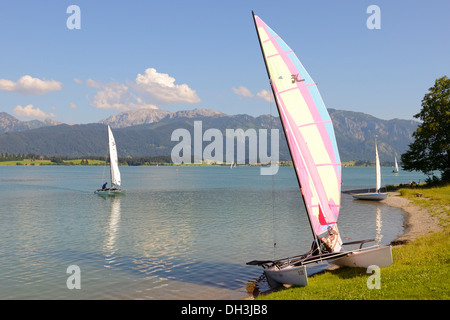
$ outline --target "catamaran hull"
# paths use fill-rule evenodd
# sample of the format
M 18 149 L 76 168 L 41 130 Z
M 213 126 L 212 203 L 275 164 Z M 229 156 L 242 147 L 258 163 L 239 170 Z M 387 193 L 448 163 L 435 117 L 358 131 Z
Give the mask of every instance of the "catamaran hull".
M 330 260 L 329 262 L 336 265 L 344 267 L 356 267 L 367 268 L 373 265 L 377 266 L 381 268 L 390 266 L 393 262 L 392 254 L 392 250 L 391 246 L 384 246 L 375 248 L 362 249 L 349 252 L 346 256 L 336 259 Z
M 386 199 L 388 194 L 386 193 L 364 193 L 362 194 L 352 194 L 353 198 L 360 200 L 373 200 L 378 201 Z
M 264 272 L 268 280 L 269 285 L 273 286 L 286 284 L 300 286 L 306 286 L 308 283 L 307 272 L 306 268 L 303 264 L 302 266 L 288 266 L 280 269 L 276 266 L 272 266 L 264 270 Z

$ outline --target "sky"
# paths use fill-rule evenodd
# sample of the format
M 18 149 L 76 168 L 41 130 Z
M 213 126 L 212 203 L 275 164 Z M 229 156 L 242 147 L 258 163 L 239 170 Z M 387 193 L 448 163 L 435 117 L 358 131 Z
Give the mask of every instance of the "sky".
M 248 114 L 254 116 L 276 113 L 268 79 L 252 18 L 252 10 L 276 32 L 291 47 L 317 84 L 325 104 L 329 108 L 367 113 L 382 119 L 410 119 L 421 110 L 421 100 L 438 77 L 450 74 L 450 0 L 419 1 L 351 0 L 324 0 L 320 1 L 286 0 L 271 1 L 261 0 L 182 0 L 156 1 L 50 0 L 44 1 L 4 0 L 0 4 L 0 112 L 6 112 L 23 121 L 48 118 L 65 123 L 93 123 L 125 111 L 143 108 L 155 108 L 172 111 L 206 108 L 229 114 Z M 379 14 L 367 9 L 372 5 L 379 7 Z

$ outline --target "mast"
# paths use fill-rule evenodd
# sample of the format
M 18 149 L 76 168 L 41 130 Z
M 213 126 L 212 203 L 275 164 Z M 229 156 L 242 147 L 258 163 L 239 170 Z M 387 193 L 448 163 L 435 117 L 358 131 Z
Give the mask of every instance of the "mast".
M 381 188 L 381 174 L 380 169 L 381 171 L 380 164 L 377 147 L 377 139 L 376 141 L 377 135 L 375 138 L 375 142 L 376 160 L 376 193 L 378 193 L 380 188 Z
M 258 37 L 258 40 L 266 69 L 267 74 L 269 79 L 270 85 L 275 102 L 277 106 L 277 109 L 282 126 L 285 136 L 287 141 L 286 131 L 287 132 L 286 126 L 280 112 L 280 108 L 278 102 L 273 86 L 272 81 L 268 67 L 267 62 L 263 49 L 260 36 L 258 32 L 258 28 L 256 22 L 254 11 L 252 9 L 252 14 L 254 22 L 255 29 Z M 300 180 L 297 171 L 294 167 L 294 172 L 295 172 L 300 191 L 305 208 L 306 212 L 308 211 L 304 197 Z M 307 213 L 308 221 L 315 241 L 320 252 L 321 252 L 320 247 L 317 242 L 318 242 L 318 238 L 314 231 L 311 219 L 308 213 Z M 291 158 L 295 165 L 293 154 L 291 147 L 289 143 L 287 143 Z
M 112 160 L 111 146 L 111 142 L 110 144 L 111 138 L 111 130 L 109 124 L 108 125 L 108 148 L 110 160 L 110 179 L 111 183 L 110 188 L 114 187 L 113 186 L 113 169 L 112 164 L 113 158 Z

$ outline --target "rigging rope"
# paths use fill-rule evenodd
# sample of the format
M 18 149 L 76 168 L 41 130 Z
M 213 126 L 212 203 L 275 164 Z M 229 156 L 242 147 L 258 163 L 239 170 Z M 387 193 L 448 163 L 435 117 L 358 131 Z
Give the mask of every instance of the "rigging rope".
M 105 172 L 107 166 L 108 152 L 109 148 L 108 146 L 106 153 L 105 160 L 105 164 L 103 169 L 102 178 L 102 184 L 103 184 Z
M 272 189 L 272 204 L 273 234 L 273 260 L 277 259 L 276 258 L 276 243 L 277 245 L 276 230 L 277 230 L 276 223 L 275 195 L 274 180 L 274 174 L 271 175 Z M 271 119 L 271 129 L 273 129 L 274 125 L 274 117 L 272 113 L 273 111 L 273 97 L 271 94 L 269 104 Z M 271 153 L 271 158 L 273 158 L 273 153 L 274 151 L 270 147 Z M 272 166 L 274 165 L 271 161 L 270 165 Z M 271 134 L 270 136 L 271 140 L 273 138 Z M 270 141 L 270 146 L 272 146 L 272 144 Z

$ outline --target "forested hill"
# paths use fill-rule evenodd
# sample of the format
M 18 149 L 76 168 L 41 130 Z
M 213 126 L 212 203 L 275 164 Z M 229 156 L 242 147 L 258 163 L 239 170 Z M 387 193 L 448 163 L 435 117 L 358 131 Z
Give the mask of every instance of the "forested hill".
M 140 110 L 125 112 L 97 123 L 73 125 L 40 122 L 38 128 L 32 129 L 23 128 L 19 131 L 12 131 L 0 133 L 0 153 L 21 154 L 35 153 L 40 155 L 78 157 L 89 156 L 104 156 L 107 152 L 107 137 L 106 124 L 110 124 L 113 128 L 118 148 L 119 157 L 158 156 L 171 154 L 172 149 L 179 141 L 171 141 L 171 136 L 173 131 L 180 128 L 188 129 L 194 141 L 194 121 L 202 121 L 202 132 L 210 128 L 220 129 L 225 138 L 225 129 L 268 129 L 281 128 L 279 118 L 266 115 L 255 117 L 247 115 L 228 115 L 208 109 L 197 109 L 189 111 L 171 112 L 160 110 Z M 398 158 L 407 149 L 408 144 L 412 142 L 412 133 L 416 130 L 418 123 L 414 121 L 397 119 L 389 120 L 382 120 L 367 114 L 347 111 L 328 109 L 334 125 L 341 161 L 360 160 L 374 161 L 374 139 L 377 134 L 378 148 L 381 161 L 393 161 L 395 154 Z M 289 159 L 289 152 L 281 129 L 280 131 L 280 159 Z M 8 121 L 14 121 L 16 128 L 20 127 L 20 121 L 5 113 L 0 113 L 0 123 L 8 127 Z M 212 142 L 203 141 L 203 149 Z

